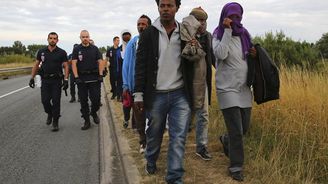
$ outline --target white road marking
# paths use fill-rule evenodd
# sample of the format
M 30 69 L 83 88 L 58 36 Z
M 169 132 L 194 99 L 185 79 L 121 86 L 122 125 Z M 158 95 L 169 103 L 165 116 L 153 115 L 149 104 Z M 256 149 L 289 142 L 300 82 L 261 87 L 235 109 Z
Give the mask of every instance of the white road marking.
M 25 89 L 29 87 L 30 86 L 25 86 L 25 87 L 18 89 L 8 93 L 1 96 L 0 95 L 0 99 L 15 93 Z

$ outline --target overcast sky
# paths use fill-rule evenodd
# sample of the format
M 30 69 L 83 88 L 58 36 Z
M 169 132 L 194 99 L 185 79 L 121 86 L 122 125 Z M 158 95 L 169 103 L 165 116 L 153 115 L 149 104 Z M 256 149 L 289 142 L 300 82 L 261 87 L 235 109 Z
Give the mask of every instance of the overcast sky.
M 0 46 L 11 46 L 15 40 L 20 40 L 24 45 L 37 44 L 47 44 L 46 38 L 49 32 L 54 31 L 59 34 L 59 41 L 58 45 L 63 48 L 69 53 L 72 49 L 72 44 L 80 42 L 79 38 L 79 34 L 82 29 L 89 30 L 91 37 L 95 42 L 98 47 L 103 46 L 112 45 L 112 38 L 120 34 L 123 29 L 129 29 L 135 35 L 137 34 L 136 23 L 141 14 L 146 14 L 154 21 L 158 16 L 158 12 L 155 0 L 42 0 L 1 0 L 0 5 Z M 270 31 L 274 32 L 282 30 L 287 36 L 300 41 L 316 42 L 324 33 L 328 32 L 328 0 L 235 0 L 243 6 L 244 10 L 244 14 L 242 23 L 248 29 L 252 36 L 261 36 Z M 208 14 L 208 31 L 212 33 L 214 29 L 218 24 L 219 16 L 223 5 L 231 1 L 223 0 L 182 0 L 182 4 L 176 16 L 176 20 L 181 21 L 183 17 L 187 16 L 193 7 L 201 6 Z

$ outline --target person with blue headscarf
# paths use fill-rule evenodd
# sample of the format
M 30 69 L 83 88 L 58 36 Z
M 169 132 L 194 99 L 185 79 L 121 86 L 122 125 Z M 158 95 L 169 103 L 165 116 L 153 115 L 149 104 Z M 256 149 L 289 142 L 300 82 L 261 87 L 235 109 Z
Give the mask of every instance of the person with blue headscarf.
M 224 153 L 230 160 L 229 173 L 233 180 L 243 181 L 243 166 L 244 160 L 243 137 L 249 128 L 252 104 L 252 93 L 250 88 L 247 84 L 247 76 L 248 68 L 247 59 L 248 55 L 256 58 L 256 51 L 252 44 L 250 35 L 246 28 L 241 24 L 243 13 L 243 9 L 241 5 L 235 2 L 232 2 L 225 5 L 222 10 L 218 27 L 214 30 L 213 37 L 213 48 L 216 59 L 216 90 L 220 108 L 223 114 L 228 133 L 220 136 L 220 140 L 223 145 Z

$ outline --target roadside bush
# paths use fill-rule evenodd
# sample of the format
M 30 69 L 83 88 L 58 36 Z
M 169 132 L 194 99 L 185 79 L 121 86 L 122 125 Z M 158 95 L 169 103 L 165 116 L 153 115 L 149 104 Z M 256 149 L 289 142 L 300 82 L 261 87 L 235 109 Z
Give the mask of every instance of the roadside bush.
M 31 63 L 35 60 L 32 58 L 27 56 L 21 55 L 7 55 L 3 56 L 0 56 L 0 64 L 4 64 L 19 63 Z

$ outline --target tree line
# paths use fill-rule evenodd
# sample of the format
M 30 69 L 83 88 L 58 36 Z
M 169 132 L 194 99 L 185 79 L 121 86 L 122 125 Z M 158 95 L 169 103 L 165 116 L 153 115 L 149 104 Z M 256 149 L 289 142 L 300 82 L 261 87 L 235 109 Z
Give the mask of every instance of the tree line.
M 20 41 L 16 40 L 18 41 L 14 41 L 13 45 L 11 46 L 0 47 L 0 56 L 13 55 L 23 55 L 34 58 L 35 57 L 38 50 L 47 46 L 48 45 L 38 44 L 33 44 L 26 46 Z M 99 47 L 99 49 L 102 53 L 106 52 L 107 48 L 108 47 Z
M 48 46 L 46 45 L 38 44 L 34 44 L 26 46 L 20 41 L 14 41 L 13 45 L 10 47 L 11 46 L 4 47 L 0 47 L 0 56 L 11 55 L 23 55 L 31 57 L 35 57 L 37 51 L 42 48 Z
M 261 37 L 254 37 L 253 42 L 254 44 L 258 43 L 267 50 L 273 60 L 278 66 L 282 65 L 289 66 L 299 66 L 302 68 L 312 69 L 316 69 L 324 60 L 328 58 L 328 33 L 323 34 L 319 41 L 315 43 L 311 43 L 304 41 L 295 41 L 288 37 L 281 31 L 274 33 L 270 32 L 265 34 L 265 36 Z
M 270 32 L 261 37 L 257 36 L 253 38 L 253 44 L 258 43 L 268 51 L 274 61 L 278 66 L 282 65 L 291 66 L 295 65 L 299 66 L 303 68 L 314 69 L 323 61 L 328 58 L 328 33 L 323 34 L 321 38 L 315 43 L 311 43 L 304 41 L 296 41 L 286 36 L 282 31 L 274 33 Z M 46 47 L 46 45 L 38 44 L 34 44 L 26 46 L 20 41 L 15 41 L 11 47 L 0 47 L 0 56 L 9 55 L 23 55 L 34 58 L 37 52 L 41 48 Z M 108 46 L 106 47 L 98 47 L 102 53 L 105 53 Z

